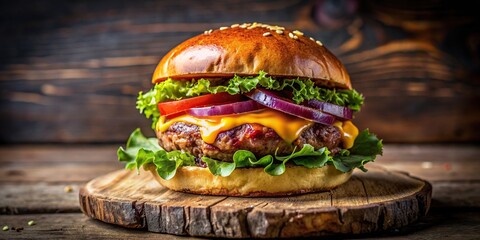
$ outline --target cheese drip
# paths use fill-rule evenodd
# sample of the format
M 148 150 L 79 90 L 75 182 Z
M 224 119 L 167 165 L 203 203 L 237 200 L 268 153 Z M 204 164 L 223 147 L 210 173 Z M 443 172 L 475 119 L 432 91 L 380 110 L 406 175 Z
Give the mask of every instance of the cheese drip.
M 313 124 L 313 122 L 277 111 L 270 109 L 264 109 L 259 111 L 239 114 L 235 114 L 223 116 L 219 116 L 203 117 L 201 118 L 188 115 L 183 115 L 166 121 L 165 117 L 162 116 L 158 122 L 156 129 L 157 131 L 162 132 L 166 131 L 173 123 L 178 122 L 190 123 L 200 127 L 200 133 L 202 138 L 206 143 L 211 144 L 215 142 L 217 135 L 221 132 L 226 131 L 241 125 L 249 123 L 252 124 L 259 124 L 272 129 L 284 140 L 289 143 L 291 143 L 300 136 L 302 130 Z
M 359 132 L 357 127 L 350 121 L 343 121 L 345 122 L 336 121 L 333 125 L 337 127 L 341 132 L 342 133 L 342 137 L 343 147 L 346 149 L 353 147 L 354 141 L 356 137 L 357 137 Z

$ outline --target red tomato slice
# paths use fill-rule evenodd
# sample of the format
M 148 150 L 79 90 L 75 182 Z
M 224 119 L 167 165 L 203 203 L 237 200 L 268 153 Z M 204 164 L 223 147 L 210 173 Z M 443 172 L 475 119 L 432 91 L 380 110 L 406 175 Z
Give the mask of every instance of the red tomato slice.
M 158 103 L 158 108 L 162 116 L 166 116 L 185 111 L 191 108 L 218 104 L 236 102 L 242 99 L 242 94 L 231 95 L 225 91 L 221 93 L 204 95 L 196 97 L 181 100 Z

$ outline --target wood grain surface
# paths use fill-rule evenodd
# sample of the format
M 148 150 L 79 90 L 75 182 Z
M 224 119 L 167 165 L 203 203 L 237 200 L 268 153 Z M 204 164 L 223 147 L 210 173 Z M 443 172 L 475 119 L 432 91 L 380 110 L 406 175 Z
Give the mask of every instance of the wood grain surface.
M 415 1 L 395 4 L 382 1 L 313 1 L 304 0 L 226 1 L 136 1 L 128 4 L 116 1 L 95 2 L 51 0 L 25 4 L 21 1 L 3 1 L 0 6 L 0 113 L 0 142 L 63 143 L 124 142 L 132 130 L 138 127 L 148 130 L 150 124 L 135 108 L 136 93 L 141 90 L 146 91 L 151 87 L 150 78 L 155 66 L 164 54 L 182 41 L 209 29 L 238 23 L 255 21 L 281 25 L 301 31 L 320 40 L 343 61 L 351 75 L 354 87 L 366 96 L 366 104 L 355 120 L 360 128 L 368 127 L 387 142 L 451 142 L 480 141 L 480 130 L 476 126 L 480 120 L 478 104 L 480 100 L 479 81 L 479 22 L 474 8 L 468 4 L 450 4 L 446 1 L 431 1 L 420 4 Z
M 24 230 L 19 232 L 14 231 L 0 232 L 0 238 L 9 239 L 105 239 L 113 240 L 122 239 L 164 239 L 168 240 L 173 239 L 183 240 L 198 239 L 206 239 L 201 238 L 154 233 L 146 231 L 142 229 L 130 229 L 111 224 L 104 223 L 90 218 L 81 213 L 66 213 L 64 214 L 36 214 L 14 215 L 0 215 L 0 223 L 12 226 L 24 226 Z M 436 208 L 431 210 L 428 215 L 417 222 L 404 228 L 387 231 L 373 234 L 350 236 L 350 238 L 375 239 L 414 240 L 437 239 L 478 239 L 478 233 L 480 230 L 480 211 L 476 209 L 465 210 Z M 32 227 L 25 224 L 32 219 L 36 220 L 37 224 Z
M 269 198 L 245 198 L 189 194 L 171 191 L 158 184 L 149 172 L 141 171 L 139 175 L 134 171 L 117 171 L 94 179 L 80 190 L 80 205 L 83 212 L 90 217 L 129 228 L 146 228 L 150 231 L 179 235 L 244 238 L 251 237 L 273 238 L 341 234 L 358 234 L 403 227 L 426 215 L 430 206 L 432 189 L 429 183 L 401 173 L 390 172 L 382 168 L 371 167 L 368 173 L 356 172 L 348 182 L 333 190 L 326 192 L 285 197 Z

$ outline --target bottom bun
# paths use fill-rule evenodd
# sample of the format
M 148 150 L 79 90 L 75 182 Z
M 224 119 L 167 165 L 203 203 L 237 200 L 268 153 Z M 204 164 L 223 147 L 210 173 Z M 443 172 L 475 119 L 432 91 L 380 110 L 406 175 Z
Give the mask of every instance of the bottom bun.
M 324 167 L 311 169 L 300 166 L 287 166 L 286 172 L 279 176 L 272 176 L 264 172 L 262 168 L 238 168 L 233 171 L 231 175 L 227 177 L 215 176 L 210 172 L 208 168 L 203 168 L 191 166 L 182 167 L 178 168 L 175 176 L 169 180 L 162 179 L 157 173 L 153 164 L 148 167 L 159 183 L 169 189 L 182 192 L 210 195 L 241 196 L 280 196 L 330 190 L 346 182 L 351 176 L 353 172 L 344 173 L 338 170 L 333 166 L 329 165 Z

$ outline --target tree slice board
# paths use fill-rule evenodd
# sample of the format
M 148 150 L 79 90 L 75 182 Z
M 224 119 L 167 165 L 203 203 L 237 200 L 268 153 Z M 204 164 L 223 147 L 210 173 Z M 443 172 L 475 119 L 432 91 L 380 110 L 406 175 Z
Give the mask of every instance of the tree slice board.
M 361 234 L 401 227 L 413 222 L 427 213 L 430 205 L 432 188 L 428 182 L 399 172 L 391 172 L 373 165 L 366 174 L 357 170 L 348 182 L 331 191 L 293 196 L 266 198 L 251 198 L 197 195 L 178 192 L 168 190 L 157 183 L 149 172 L 141 171 L 139 175 L 134 171 L 121 170 L 96 178 L 85 185 L 80 191 L 80 205 L 83 212 L 90 217 L 106 222 L 130 228 L 143 228 L 149 231 L 181 235 L 242 238 L 255 237 L 268 238 L 341 234 Z

